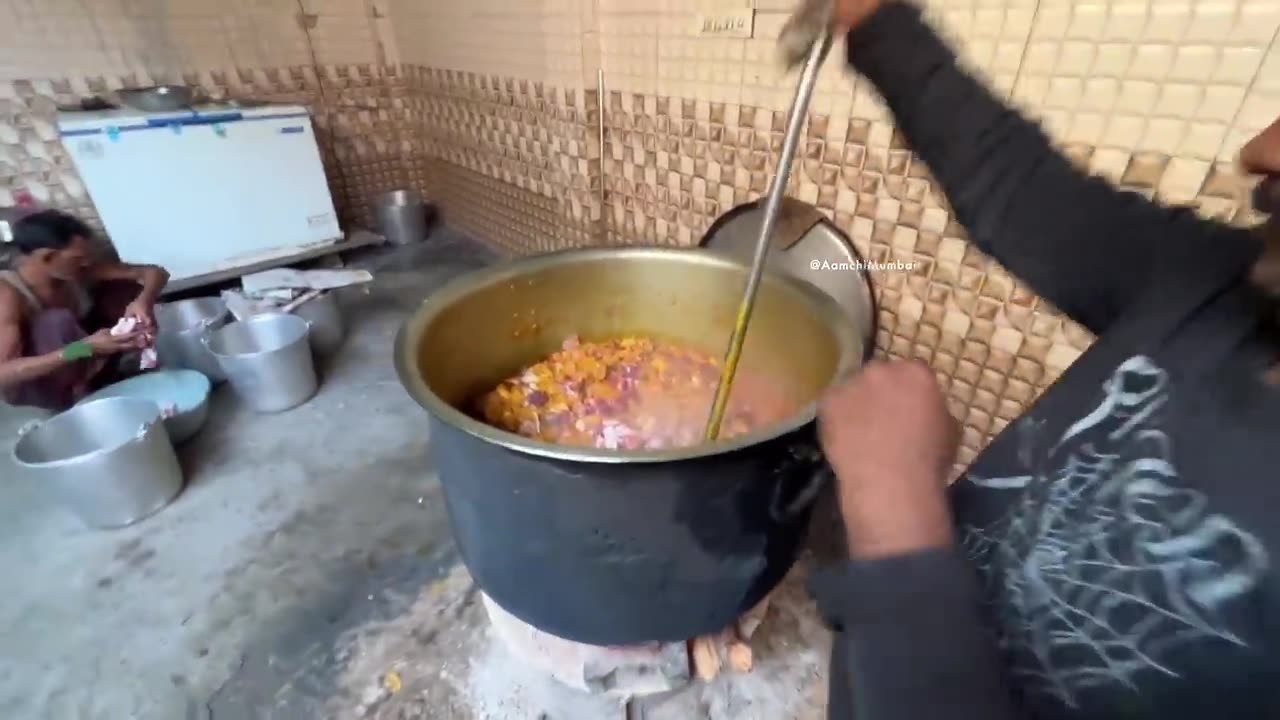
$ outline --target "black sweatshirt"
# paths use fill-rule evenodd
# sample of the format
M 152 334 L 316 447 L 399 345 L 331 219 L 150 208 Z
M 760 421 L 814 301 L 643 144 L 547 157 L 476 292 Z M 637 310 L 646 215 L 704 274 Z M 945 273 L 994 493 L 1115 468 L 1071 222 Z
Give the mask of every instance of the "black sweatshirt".
M 1270 566 L 1280 558 L 1280 395 L 1261 381 L 1261 372 L 1278 353 L 1267 341 L 1260 301 L 1246 283 L 1246 273 L 1262 248 L 1251 232 L 1199 220 L 1191 211 L 1167 209 L 1078 173 L 1039 131 L 958 68 L 954 57 L 911 5 L 889 2 L 849 37 L 849 61 L 880 89 L 912 147 L 936 177 L 975 243 L 1099 338 L 1023 417 L 1007 426 L 952 490 L 960 546 L 870 562 L 852 562 L 814 577 L 812 587 L 836 633 L 829 717 L 839 720 L 1003 720 L 1007 718 L 1280 719 L 1280 588 Z

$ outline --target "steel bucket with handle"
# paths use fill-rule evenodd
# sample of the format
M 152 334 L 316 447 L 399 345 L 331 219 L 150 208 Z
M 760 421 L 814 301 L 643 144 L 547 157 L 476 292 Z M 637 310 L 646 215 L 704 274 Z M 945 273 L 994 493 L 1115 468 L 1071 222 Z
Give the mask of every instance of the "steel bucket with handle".
M 52 500 L 68 508 L 90 528 L 116 528 L 131 525 L 162 509 L 178 495 L 184 484 L 183 473 L 162 420 L 160 409 L 153 401 L 130 397 L 111 397 L 84 403 L 44 421 L 36 421 L 24 427 L 12 451 L 13 461 L 44 489 Z

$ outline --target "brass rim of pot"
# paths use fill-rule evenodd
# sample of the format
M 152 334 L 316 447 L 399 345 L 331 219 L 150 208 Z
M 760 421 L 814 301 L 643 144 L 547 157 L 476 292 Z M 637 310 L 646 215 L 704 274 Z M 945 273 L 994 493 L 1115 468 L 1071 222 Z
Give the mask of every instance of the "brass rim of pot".
M 678 448 L 658 450 L 613 450 L 563 445 L 532 439 L 489 425 L 446 402 L 428 387 L 416 360 L 423 334 L 440 313 L 479 288 L 511 282 L 536 271 L 569 262 L 628 257 L 658 257 L 676 254 L 684 261 L 697 262 L 742 272 L 744 283 L 749 269 L 738 260 L 704 248 L 668 248 L 664 247 L 570 249 L 514 260 L 477 270 L 448 282 L 428 296 L 403 325 L 395 338 L 394 353 L 396 370 L 403 387 L 418 404 L 441 421 L 478 438 L 513 451 L 555 459 L 608 464 L 653 463 L 710 457 L 761 444 L 793 432 L 816 420 L 818 399 L 812 400 L 783 421 L 732 438 Z M 838 364 L 825 389 L 862 364 L 862 350 L 851 320 L 835 300 L 811 283 L 767 268 L 763 282 L 782 284 L 805 297 L 819 315 L 825 318 L 838 347 Z M 727 330 L 724 339 L 726 347 L 730 336 Z

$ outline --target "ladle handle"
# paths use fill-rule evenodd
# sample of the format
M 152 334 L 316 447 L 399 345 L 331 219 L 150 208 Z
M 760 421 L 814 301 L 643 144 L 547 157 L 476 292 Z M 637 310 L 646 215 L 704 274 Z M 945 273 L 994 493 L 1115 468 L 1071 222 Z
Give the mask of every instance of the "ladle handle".
M 718 438 L 732 385 L 738 366 L 764 267 L 797 150 L 807 111 L 817 80 L 819 69 L 832 43 L 831 33 L 825 30 L 811 47 L 802 71 L 787 121 L 786 131 L 776 174 L 771 183 L 764 206 L 764 216 L 755 248 L 752 264 L 729 344 L 705 433 L 706 441 L 713 441 Z

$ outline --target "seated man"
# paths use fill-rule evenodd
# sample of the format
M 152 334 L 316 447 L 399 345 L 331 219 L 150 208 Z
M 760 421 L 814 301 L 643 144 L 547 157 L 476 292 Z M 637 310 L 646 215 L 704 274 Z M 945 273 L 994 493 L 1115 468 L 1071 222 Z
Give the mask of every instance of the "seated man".
M 50 209 L 32 214 L 15 224 L 12 243 L 18 254 L 12 269 L 0 270 L 0 393 L 10 404 L 39 407 L 55 411 L 65 410 L 92 391 L 118 378 L 118 356 L 145 348 L 155 328 L 154 305 L 169 276 L 162 268 L 95 260 L 90 242 L 92 230 L 74 216 Z M 130 333 L 112 336 L 111 329 L 123 317 L 135 317 L 138 326 Z

